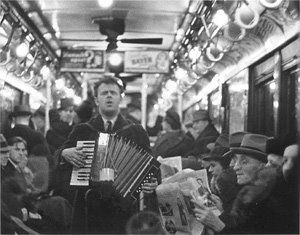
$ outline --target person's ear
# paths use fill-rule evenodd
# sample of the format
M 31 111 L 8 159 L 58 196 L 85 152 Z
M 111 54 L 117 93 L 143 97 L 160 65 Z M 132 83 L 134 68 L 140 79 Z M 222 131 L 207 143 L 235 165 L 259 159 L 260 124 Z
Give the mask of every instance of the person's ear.
M 94 96 L 94 101 L 97 106 L 99 105 L 99 103 L 97 97 L 98 96 Z

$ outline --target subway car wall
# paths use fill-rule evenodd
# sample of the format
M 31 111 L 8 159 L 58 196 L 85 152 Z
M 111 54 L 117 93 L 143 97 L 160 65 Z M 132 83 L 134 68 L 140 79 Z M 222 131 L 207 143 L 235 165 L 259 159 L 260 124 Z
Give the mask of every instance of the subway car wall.
M 233 43 L 235 50 L 229 57 L 225 55 L 222 62 L 216 62 L 214 67 L 205 74 L 198 73 L 195 81 L 189 81 L 189 88 L 185 90 L 178 88 L 177 100 L 173 102 L 172 108 L 180 111 L 183 123 L 190 122 L 192 111 L 201 108 L 207 108 L 214 124 L 219 132 L 228 133 L 239 131 L 248 131 L 277 137 L 282 139 L 299 137 L 299 114 L 300 110 L 299 91 L 299 33 L 295 32 L 293 37 L 288 37 L 279 45 L 254 58 L 249 62 L 236 65 L 237 69 L 226 75 L 226 79 L 215 79 L 210 74 L 216 75 L 214 68 L 230 65 L 232 58 L 238 55 L 239 45 L 241 50 L 247 42 L 237 41 Z M 37 38 L 33 41 L 31 37 L 39 37 L 41 33 L 33 32 L 26 40 L 39 42 L 34 45 L 31 53 L 32 59 L 40 64 L 51 64 L 52 73 L 49 84 L 38 72 L 42 68 L 34 63 L 31 68 L 29 61 L 24 65 L 13 55 L 12 63 L 2 63 L 0 76 L 1 82 L 0 92 L 1 110 L 1 133 L 9 123 L 8 113 L 12 111 L 14 105 L 28 103 L 33 98 L 42 105 L 47 105 L 48 109 L 55 106 L 60 97 L 58 93 L 53 93 L 57 88 L 56 81 L 65 76 L 64 85 L 82 98 L 88 98 L 83 94 L 81 86 L 84 82 L 85 78 L 80 71 L 63 73 L 57 63 L 54 65 L 50 63 L 56 60 L 60 60 L 47 51 L 50 43 L 46 43 L 46 39 Z M 37 26 L 30 24 L 26 16 L 21 14 L 25 12 L 26 4 L 9 3 L 9 1 L 1 1 L 1 27 L 4 31 L 0 31 L 2 52 L 7 51 L 9 33 L 15 28 L 16 33 L 12 39 L 10 47 L 16 47 L 18 39 L 26 37 L 21 33 L 27 30 L 37 30 Z M 169 74 L 154 78 L 154 82 L 161 83 L 153 94 L 146 96 L 156 99 L 160 96 L 159 92 L 163 91 L 163 84 L 167 84 L 167 79 L 174 80 L 174 71 Z M 133 74 L 138 78 L 132 78 L 133 82 L 128 81 L 128 88 L 132 84 L 138 84 L 140 95 L 142 88 L 142 75 Z M 247 37 L 257 40 L 253 35 L 264 33 L 255 27 Z M 266 10 L 268 14 L 265 18 L 261 17 L 260 21 L 266 21 L 266 17 L 276 16 L 276 10 Z M 290 20 L 294 22 L 299 22 L 299 15 L 297 11 L 297 16 L 291 19 L 278 19 L 288 24 Z M 214 9 L 214 1 L 205 1 L 205 7 Z M 18 14 L 6 14 L 12 8 L 19 10 Z M 212 89 L 205 89 L 216 80 L 218 82 Z M 20 68 L 26 69 L 26 76 L 21 76 Z M 91 74 L 87 76 L 91 81 L 96 74 Z M 19 68 L 15 66 L 15 61 L 23 65 Z M 147 103 L 154 107 L 155 102 L 151 100 Z M 198 42 L 201 47 L 204 43 L 200 38 Z M 298 4 L 291 1 L 285 10 L 293 4 Z M 183 104 L 180 104 L 178 96 L 182 98 Z M 35 71 L 30 74 L 29 67 Z M 267 35 L 261 35 L 264 40 Z M 191 62 L 187 67 L 193 67 Z M 170 66 L 175 65 L 171 60 Z M 19 80 L 23 83 L 12 82 Z M 178 59 L 182 53 L 178 52 Z M 49 61 L 46 56 L 52 57 Z M 31 77 L 33 73 L 38 76 Z M 259 27 L 264 28 L 258 22 Z M 179 84 L 181 80 L 175 80 Z M 204 90 L 210 90 L 206 94 Z M 152 110 L 146 110 L 148 114 Z M 264 47 L 268 46 L 265 41 Z M 190 78 L 195 75 L 189 74 Z M 133 90 L 135 95 L 137 90 Z M 101 74 L 108 71 L 102 71 Z

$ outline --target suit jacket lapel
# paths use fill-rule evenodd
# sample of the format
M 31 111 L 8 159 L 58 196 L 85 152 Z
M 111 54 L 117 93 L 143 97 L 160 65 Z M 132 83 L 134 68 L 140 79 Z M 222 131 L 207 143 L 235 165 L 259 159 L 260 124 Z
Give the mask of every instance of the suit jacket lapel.
M 128 124 L 128 123 L 123 117 L 121 114 L 119 114 L 117 119 L 112 129 L 113 134 L 114 133 L 118 130 L 122 128 L 124 126 Z

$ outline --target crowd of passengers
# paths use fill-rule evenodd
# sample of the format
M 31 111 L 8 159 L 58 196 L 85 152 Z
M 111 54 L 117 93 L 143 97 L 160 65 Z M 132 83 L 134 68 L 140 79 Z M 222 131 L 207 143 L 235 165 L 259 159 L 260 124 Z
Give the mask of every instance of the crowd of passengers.
M 131 205 L 127 206 L 114 192 L 89 194 L 90 200 L 89 204 L 79 204 L 78 198 L 86 196 L 86 192 L 64 185 L 62 178 L 67 177 L 68 183 L 71 177 L 61 173 L 61 169 L 68 166 L 68 161 L 62 158 L 63 149 L 70 149 L 67 144 L 75 133 L 94 115 L 98 115 L 94 103 L 86 100 L 76 108 L 69 99 L 63 99 L 58 109 L 50 110 L 50 129 L 45 133 L 45 111 L 41 108 L 32 114 L 29 105 L 17 105 L 10 116 L 11 124 L 0 136 L 1 152 L 1 234 L 80 234 L 84 233 L 113 234 L 168 234 L 161 222 L 155 192 L 151 187 L 160 184 L 162 175 L 158 173 L 154 184 L 144 189 L 146 198 L 151 204 L 146 205 L 143 212 Z M 148 132 L 155 140 L 148 150 L 155 158 L 166 158 L 181 155 L 183 168 L 190 168 L 194 170 L 206 169 L 212 194 L 208 196 L 222 213 L 218 216 L 196 199 L 191 200 L 195 204 L 194 215 L 205 227 L 203 234 L 299 234 L 299 147 L 296 137 L 287 136 L 281 143 L 277 138 L 248 132 L 236 132 L 229 135 L 218 132 L 212 123 L 206 110 L 198 110 L 193 113 L 191 123 L 183 125 L 177 112 L 173 110 L 169 110 L 164 113 L 160 113 L 154 127 L 146 127 Z M 130 123 L 136 123 L 128 112 L 117 114 Z M 93 218 L 86 218 L 85 210 L 88 206 Z M 100 215 L 93 208 L 103 209 L 105 213 Z M 89 223 L 97 223 L 97 227 L 89 227 Z M 173 169 L 169 176 L 175 174 L 177 170 Z M 109 82 L 105 85 L 116 86 Z

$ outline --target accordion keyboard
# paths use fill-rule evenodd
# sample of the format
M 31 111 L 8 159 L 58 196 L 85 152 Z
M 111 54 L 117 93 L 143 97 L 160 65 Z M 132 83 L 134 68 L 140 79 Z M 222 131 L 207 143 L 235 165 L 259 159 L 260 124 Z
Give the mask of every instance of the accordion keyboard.
M 71 186 L 89 186 L 89 181 L 91 173 L 91 167 L 94 154 L 95 145 L 95 141 L 78 141 L 77 143 L 77 147 L 83 147 L 83 152 L 84 152 L 86 156 L 85 161 L 85 166 L 81 168 L 73 168 L 70 183 Z

